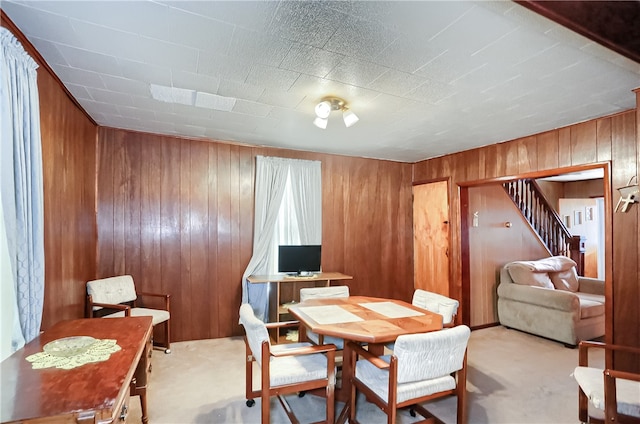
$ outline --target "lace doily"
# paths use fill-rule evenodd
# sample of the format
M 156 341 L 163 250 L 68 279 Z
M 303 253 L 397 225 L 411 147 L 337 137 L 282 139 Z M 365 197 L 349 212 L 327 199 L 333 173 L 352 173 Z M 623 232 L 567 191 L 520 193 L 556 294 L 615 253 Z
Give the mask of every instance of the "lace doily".
M 70 337 L 56 340 L 49 343 L 43 347 L 43 351 L 29 356 L 24 359 L 32 363 L 32 369 L 39 369 L 55 367 L 61 369 L 72 369 L 89 363 L 100 362 L 108 360 L 111 354 L 122 349 L 114 339 L 96 339 L 84 336 Z

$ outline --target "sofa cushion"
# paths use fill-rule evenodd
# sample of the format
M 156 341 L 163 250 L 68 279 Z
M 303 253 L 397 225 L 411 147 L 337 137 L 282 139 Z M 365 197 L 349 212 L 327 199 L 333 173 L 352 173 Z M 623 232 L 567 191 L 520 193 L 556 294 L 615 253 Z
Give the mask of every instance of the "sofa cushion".
M 565 290 L 573 292 L 577 292 L 579 289 L 579 282 L 577 272 L 575 267 L 572 267 L 566 270 L 555 272 L 550 272 L 549 276 L 555 288 L 559 290 Z
M 535 262 L 537 269 L 541 270 L 546 270 L 547 272 L 551 272 L 566 271 L 577 266 L 576 262 L 568 257 L 564 256 L 551 256 L 535 261 L 531 261 Z
M 535 263 L 537 261 L 515 261 L 505 265 L 514 283 L 524 285 L 544 287 L 550 289 L 554 289 L 554 286 L 549 276 L 547 271 L 539 271 Z
M 595 317 L 605 314 L 605 309 L 604 304 L 593 300 L 585 299 L 579 297 L 580 307 L 580 319 L 584 319 L 588 318 Z

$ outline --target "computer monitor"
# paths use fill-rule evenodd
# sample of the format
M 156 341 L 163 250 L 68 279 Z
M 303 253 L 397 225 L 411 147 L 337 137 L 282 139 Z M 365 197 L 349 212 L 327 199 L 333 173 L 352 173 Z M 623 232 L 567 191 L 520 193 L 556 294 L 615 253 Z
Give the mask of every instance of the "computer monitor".
M 301 275 L 307 275 L 321 271 L 321 245 L 280 245 L 278 253 L 278 272 L 283 273 Z

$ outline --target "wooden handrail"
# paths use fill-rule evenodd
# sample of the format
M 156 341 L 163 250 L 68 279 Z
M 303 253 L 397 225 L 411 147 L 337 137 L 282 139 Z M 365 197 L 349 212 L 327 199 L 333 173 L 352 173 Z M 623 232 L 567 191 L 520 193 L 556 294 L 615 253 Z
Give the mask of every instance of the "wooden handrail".
M 503 183 L 504 189 L 548 250 L 551 255 L 563 255 L 571 258 L 578 264 L 577 269 L 579 275 L 583 275 L 584 263 L 583 238 L 578 235 L 572 235 L 557 212 L 549 203 L 536 181 L 532 179 L 523 179 Z

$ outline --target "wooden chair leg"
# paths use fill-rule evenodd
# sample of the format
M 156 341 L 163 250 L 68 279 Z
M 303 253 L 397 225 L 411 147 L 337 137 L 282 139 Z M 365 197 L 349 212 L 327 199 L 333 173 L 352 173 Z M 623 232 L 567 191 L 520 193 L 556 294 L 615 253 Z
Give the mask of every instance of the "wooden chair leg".
M 387 416 L 387 423 L 390 424 L 395 424 L 396 422 L 397 407 L 395 402 L 391 403 L 391 401 L 388 405 Z
M 169 354 L 171 353 L 170 344 L 170 320 L 166 320 L 168 321 L 165 321 L 165 344 L 166 342 L 165 354 Z
M 245 359 L 245 398 L 247 399 L 246 404 L 248 407 L 252 407 L 255 403 L 253 396 L 253 377 L 252 379 L 253 371 L 252 372 L 254 359 L 251 351 L 249 345 L 245 343 L 246 352 Z
M 269 350 L 269 344 L 263 341 L 262 345 L 261 380 L 261 398 L 262 402 L 261 409 L 261 424 L 270 424 L 270 400 L 271 394 L 270 387 Z

